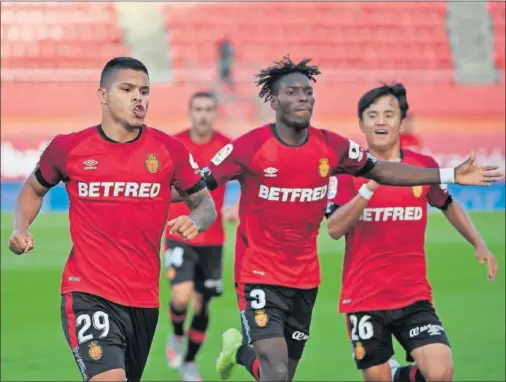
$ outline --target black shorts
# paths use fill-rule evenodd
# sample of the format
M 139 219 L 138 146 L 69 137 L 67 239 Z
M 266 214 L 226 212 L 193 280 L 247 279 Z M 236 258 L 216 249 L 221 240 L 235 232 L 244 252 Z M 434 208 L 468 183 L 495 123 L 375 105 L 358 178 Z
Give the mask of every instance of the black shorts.
M 269 338 L 286 338 L 289 358 L 297 360 L 301 358 L 305 344 L 309 337 L 312 314 L 319 288 L 309 289 L 296 289 L 282 286 L 255 284 L 236 284 L 236 290 L 241 317 L 242 334 L 245 343 L 250 344 L 256 341 Z
M 222 260 L 223 246 L 193 246 L 173 240 L 167 240 L 166 244 L 167 249 L 165 256 L 165 263 L 167 270 L 167 278 L 172 286 L 183 282 L 194 281 L 195 291 L 209 298 L 222 295 L 223 286 L 222 277 Z
M 411 352 L 415 349 L 429 344 L 440 343 L 450 346 L 443 326 L 431 302 L 427 301 L 419 301 L 406 307 L 392 310 L 348 313 L 347 318 L 348 331 L 353 347 L 355 361 L 358 369 L 365 369 L 386 363 L 394 354 L 392 339 L 392 334 L 406 351 L 406 361 L 413 362 Z
M 73 353 L 84 382 L 101 373 L 114 369 L 121 369 L 125 370 L 128 381 L 140 381 L 148 357 L 158 320 L 158 308 L 139 308 L 123 306 L 94 295 L 77 292 L 62 294 L 61 313 L 63 330 Z

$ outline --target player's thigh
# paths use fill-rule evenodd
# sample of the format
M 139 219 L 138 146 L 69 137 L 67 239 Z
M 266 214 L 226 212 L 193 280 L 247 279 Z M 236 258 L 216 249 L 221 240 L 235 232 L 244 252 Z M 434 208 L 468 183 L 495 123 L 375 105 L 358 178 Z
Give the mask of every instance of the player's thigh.
M 349 337 L 351 341 L 353 351 L 353 355 L 357 368 L 366 372 L 369 368 L 378 367 L 388 362 L 394 353 L 392 341 L 392 335 L 387 311 L 372 311 L 370 312 L 363 312 L 347 313 L 346 320 Z
M 222 260 L 223 246 L 204 246 L 200 247 L 194 247 L 196 252 L 198 253 L 198 263 L 195 270 L 195 290 L 201 294 L 207 299 L 212 299 L 210 298 L 221 296 L 223 292 L 222 269 Z
M 125 317 L 119 306 L 94 295 L 74 292 L 62 295 L 61 315 L 63 331 L 73 353 L 76 362 L 82 374 L 83 380 L 88 380 L 105 372 L 116 369 L 125 369 L 125 360 L 126 340 L 123 328 Z
M 310 335 L 310 328 L 312 319 L 312 315 L 318 292 L 318 288 L 315 288 L 307 290 L 296 290 L 295 294 L 292 300 L 291 309 L 287 317 L 285 329 L 284 333 L 288 348 L 288 355 L 290 359 L 299 360 L 302 356 L 305 345 Z
M 159 312 L 158 308 L 129 308 L 131 327 L 128 333 L 128 344 L 126 352 L 126 374 L 129 381 L 135 382 L 140 381 L 147 361 L 156 329 L 158 320 Z
M 437 373 L 446 375 L 452 372 L 453 368 L 453 363 L 451 350 L 449 341 L 442 323 L 430 301 L 419 301 L 403 309 L 404 313 L 403 319 L 396 326 L 394 330 L 394 334 L 407 353 L 407 360 L 410 361 L 416 360 L 417 364 L 419 359 L 421 363 L 419 367 L 421 371 L 424 366 L 431 365 L 431 370 L 437 370 Z M 426 367 L 425 372 L 429 372 Z
M 276 286 L 259 284 L 236 284 L 236 290 L 241 317 L 241 325 L 244 342 L 250 344 L 260 340 L 274 338 L 283 338 L 284 343 L 284 330 L 286 318 L 289 310 L 291 301 L 284 293 L 288 288 Z

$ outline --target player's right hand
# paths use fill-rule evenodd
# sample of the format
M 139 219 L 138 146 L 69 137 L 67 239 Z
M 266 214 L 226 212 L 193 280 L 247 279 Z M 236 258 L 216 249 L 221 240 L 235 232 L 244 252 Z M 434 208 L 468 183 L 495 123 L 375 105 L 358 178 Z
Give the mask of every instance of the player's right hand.
M 369 190 L 373 192 L 375 191 L 379 188 L 380 184 L 373 180 L 369 180 L 366 185 L 366 186 Z
M 9 249 L 14 253 L 19 255 L 30 252 L 34 248 L 34 244 L 32 236 L 28 232 L 24 232 L 14 231 L 11 236 L 9 240 Z
M 198 234 L 199 230 L 197 226 L 193 220 L 189 216 L 183 215 L 168 222 L 167 224 L 170 228 L 170 234 L 178 234 L 186 240 L 191 240 L 195 238 Z
M 467 159 L 455 168 L 455 183 L 462 185 L 490 186 L 490 183 L 496 182 L 504 177 L 504 173 L 499 170 L 499 166 L 493 165 L 478 166 L 475 164 L 476 154 L 472 151 L 468 159 Z

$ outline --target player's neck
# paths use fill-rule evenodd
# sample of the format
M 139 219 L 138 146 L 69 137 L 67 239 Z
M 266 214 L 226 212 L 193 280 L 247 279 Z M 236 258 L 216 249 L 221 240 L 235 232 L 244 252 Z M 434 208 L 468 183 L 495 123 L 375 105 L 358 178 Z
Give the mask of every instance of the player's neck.
M 402 156 L 400 147 L 397 145 L 394 147 L 382 150 L 377 149 L 373 148 L 369 148 L 369 152 L 375 156 L 378 160 L 386 161 L 399 162 L 402 160 Z
M 297 130 L 286 126 L 283 122 L 277 121 L 276 122 L 273 127 L 273 131 L 279 140 L 283 143 L 289 146 L 298 146 L 302 145 L 307 142 L 308 138 L 309 130 L 307 129 Z
M 214 132 L 212 130 L 204 134 L 199 134 L 195 131 L 191 129 L 189 131 L 190 140 L 197 144 L 204 144 L 208 143 L 212 140 L 214 136 Z
M 137 128 L 130 128 L 126 127 L 122 124 L 111 121 L 103 120 L 101 126 L 102 131 L 106 136 L 110 140 L 119 143 L 125 143 L 133 141 L 138 137 L 141 132 L 141 130 Z

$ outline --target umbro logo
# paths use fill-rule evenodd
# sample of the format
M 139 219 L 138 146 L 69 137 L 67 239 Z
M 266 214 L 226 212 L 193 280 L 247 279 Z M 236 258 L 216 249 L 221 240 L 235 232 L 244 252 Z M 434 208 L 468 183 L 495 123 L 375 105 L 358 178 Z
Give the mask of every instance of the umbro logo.
M 278 169 L 271 167 L 270 167 L 264 170 L 265 177 L 276 177 L 277 175 Z
M 91 159 L 87 160 L 82 163 L 85 165 L 84 169 L 87 170 L 92 170 L 96 169 L 96 165 L 98 164 L 98 161 Z

